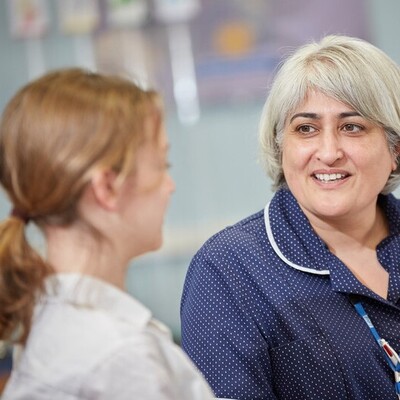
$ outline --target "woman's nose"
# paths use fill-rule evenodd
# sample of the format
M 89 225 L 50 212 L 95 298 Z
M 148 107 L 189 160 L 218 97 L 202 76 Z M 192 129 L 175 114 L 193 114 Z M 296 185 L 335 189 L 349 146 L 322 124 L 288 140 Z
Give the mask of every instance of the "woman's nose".
M 342 146 L 343 144 L 337 134 L 332 130 L 325 132 L 321 135 L 317 152 L 316 157 L 322 162 L 328 165 L 332 165 L 338 160 L 342 159 L 344 156 L 344 151 Z

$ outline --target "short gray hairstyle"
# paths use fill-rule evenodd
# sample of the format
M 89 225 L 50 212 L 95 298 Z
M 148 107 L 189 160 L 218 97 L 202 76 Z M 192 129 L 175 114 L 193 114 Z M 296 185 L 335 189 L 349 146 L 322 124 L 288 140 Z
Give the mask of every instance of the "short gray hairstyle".
M 303 46 L 289 56 L 281 66 L 275 77 L 261 116 L 259 135 L 262 157 L 267 172 L 272 181 L 273 191 L 287 185 L 282 168 L 282 140 L 285 123 L 288 116 L 305 98 L 308 90 L 315 90 L 349 105 L 363 117 L 384 128 L 390 153 L 397 156 L 397 168 L 390 176 L 381 193 L 390 193 L 400 184 L 400 168 L 398 160 L 398 149 L 400 141 L 400 67 L 380 49 L 361 39 L 343 36 L 330 35 L 325 37 L 318 43 L 314 42 Z

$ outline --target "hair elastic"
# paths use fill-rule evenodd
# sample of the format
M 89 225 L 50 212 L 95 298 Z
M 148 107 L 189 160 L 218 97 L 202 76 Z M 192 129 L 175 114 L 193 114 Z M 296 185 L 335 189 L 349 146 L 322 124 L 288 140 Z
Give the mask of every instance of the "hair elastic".
M 30 218 L 30 216 L 26 213 L 19 209 L 14 207 L 11 212 L 10 216 L 15 217 L 21 220 L 26 224 L 29 222 Z

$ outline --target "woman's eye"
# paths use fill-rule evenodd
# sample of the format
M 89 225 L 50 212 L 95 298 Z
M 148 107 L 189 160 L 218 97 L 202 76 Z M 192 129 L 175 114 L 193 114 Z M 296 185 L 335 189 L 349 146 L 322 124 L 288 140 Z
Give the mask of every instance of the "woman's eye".
M 354 124 L 346 124 L 343 126 L 343 130 L 347 132 L 355 132 L 353 133 L 360 132 L 363 128 L 361 126 Z
M 317 130 L 315 128 L 309 125 L 302 125 L 298 127 L 297 126 L 297 131 L 301 133 L 307 134 L 312 133 L 313 133 Z

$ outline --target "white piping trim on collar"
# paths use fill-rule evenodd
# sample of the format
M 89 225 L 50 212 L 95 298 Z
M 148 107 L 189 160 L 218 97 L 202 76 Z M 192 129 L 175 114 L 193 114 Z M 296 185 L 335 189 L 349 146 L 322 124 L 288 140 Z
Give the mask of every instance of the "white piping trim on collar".
M 271 245 L 273 249 L 280 259 L 290 266 L 297 270 L 301 271 L 315 274 L 320 275 L 329 275 L 331 271 L 327 270 L 317 270 L 310 268 L 301 266 L 294 263 L 289 260 L 283 255 L 278 246 L 274 238 L 271 227 L 269 217 L 269 210 L 270 202 L 268 202 L 264 210 L 264 217 L 265 225 L 267 236 Z

